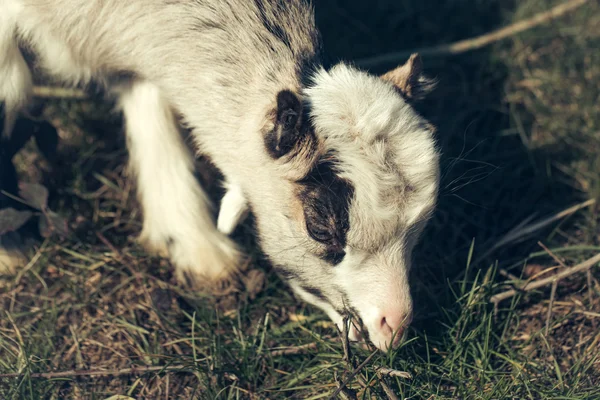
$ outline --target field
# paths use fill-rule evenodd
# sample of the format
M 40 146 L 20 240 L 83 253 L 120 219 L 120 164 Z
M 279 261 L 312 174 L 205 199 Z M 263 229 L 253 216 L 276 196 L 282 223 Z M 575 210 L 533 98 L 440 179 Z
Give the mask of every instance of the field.
M 600 253 L 600 179 L 600 4 L 592 0 L 568 14 L 485 47 L 455 55 L 424 56 L 425 72 L 439 80 L 438 89 L 418 107 L 438 128 L 437 138 L 442 154 L 442 183 L 438 208 L 416 252 L 411 281 L 416 310 L 406 343 L 388 355 L 353 346 L 347 359 L 340 335 L 322 312 L 295 299 L 284 283 L 273 274 L 253 242 L 251 220 L 235 234 L 252 259 L 241 278 L 207 293 L 194 293 L 175 283 L 169 262 L 146 253 L 134 240 L 141 227 L 135 189 L 127 178 L 120 120 L 102 100 L 48 99 L 41 113 L 59 128 L 60 141 L 56 157 L 42 158 L 32 141 L 14 158 L 22 181 L 40 183 L 49 190 L 48 207 L 67 220 L 72 235 L 38 238 L 26 253 L 26 266 L 14 274 L 0 275 L 0 375 L 0 399 L 104 399 L 117 395 L 140 399 L 328 399 L 340 387 L 340 398 L 481 399 L 600 399 L 600 270 L 597 265 L 552 284 L 516 293 L 494 305 L 493 295 L 566 271 Z M 342 59 L 363 63 L 381 54 L 439 45 L 478 36 L 547 10 L 561 1 L 537 0 L 373 0 L 316 0 L 317 20 L 331 61 Z M 202 159 L 197 160 L 201 179 L 217 198 L 218 176 Z M 382 74 L 395 63 L 379 63 L 370 70 Z M 384 374 L 382 368 L 408 373 Z M 37 221 L 24 227 L 35 231 Z M 579 209 L 559 213 L 581 203 Z

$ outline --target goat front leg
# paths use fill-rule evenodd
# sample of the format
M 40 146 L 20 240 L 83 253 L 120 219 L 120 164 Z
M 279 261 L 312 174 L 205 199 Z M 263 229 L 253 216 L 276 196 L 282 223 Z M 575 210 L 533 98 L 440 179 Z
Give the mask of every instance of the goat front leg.
M 248 203 L 240 186 L 229 182 L 225 183 L 226 192 L 221 202 L 221 205 L 218 216 L 217 225 L 219 231 L 227 235 L 231 234 L 235 229 L 248 215 Z
M 173 112 L 155 85 L 145 82 L 136 82 L 121 95 L 121 105 L 125 116 L 131 169 L 137 177 L 138 195 L 144 214 L 144 220 L 140 241 L 149 249 L 163 255 L 168 255 L 175 267 L 176 276 L 182 281 L 197 285 L 207 280 L 216 280 L 225 278 L 237 269 L 240 254 L 233 242 L 226 236 L 217 230 L 210 212 L 210 201 L 194 176 L 193 156 L 187 148 L 179 131 Z
M 16 38 L 16 20 L 14 7 L 10 4 L 5 6 L 4 2 L 0 2 L 0 9 L 2 9 L 2 13 L 0 13 L 0 109 L 4 107 L 4 123 L 0 127 L 0 131 L 2 138 L 8 138 L 10 135 L 19 112 L 25 107 L 30 97 L 33 87 L 31 72 L 23 57 L 18 45 Z

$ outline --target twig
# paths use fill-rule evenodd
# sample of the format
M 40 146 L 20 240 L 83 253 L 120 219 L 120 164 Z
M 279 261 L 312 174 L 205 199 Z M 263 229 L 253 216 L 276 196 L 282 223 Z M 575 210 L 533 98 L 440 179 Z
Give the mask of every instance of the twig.
M 377 374 L 379 378 L 379 382 L 382 388 L 386 394 L 389 400 L 398 400 L 398 397 L 384 381 L 382 376 L 392 376 L 411 379 L 413 377 L 410 373 L 393 369 L 382 367 L 377 368 Z
M 170 382 L 169 375 L 167 375 L 166 378 L 166 382 L 165 399 L 168 400 L 169 398 L 169 394 Z
M 577 310 L 576 313 L 582 314 L 589 317 L 596 318 L 600 318 L 600 313 L 593 312 L 589 311 L 583 311 Z
M 361 67 L 366 68 L 370 68 L 383 64 L 396 63 L 405 59 L 414 53 L 418 53 L 422 56 L 437 56 L 458 54 L 478 49 L 511 36 L 530 29 L 559 17 L 587 3 L 590 0 L 571 0 L 554 7 L 547 11 L 539 13 L 530 18 L 511 24 L 505 27 L 480 36 L 451 43 L 430 47 L 426 47 L 404 51 L 390 53 L 368 58 L 357 60 L 356 64 Z
M 50 98 L 73 99 L 85 99 L 88 97 L 84 91 L 78 89 L 58 87 L 44 86 L 34 86 L 33 91 L 33 96 L 40 98 Z
M 586 273 L 587 277 L 588 294 L 589 300 L 589 306 L 592 307 L 593 307 L 593 286 L 591 269 L 588 269 Z
M 334 372 L 334 379 L 336 386 L 340 391 L 339 393 L 341 396 L 343 400 L 356 400 L 357 398 L 355 391 L 346 387 L 343 387 L 341 383 L 338 378 L 337 372 Z
M 15 279 L 15 285 L 19 285 L 20 281 L 25 274 L 27 272 L 35 265 L 40 258 L 48 242 L 47 238 L 42 244 L 30 261 L 28 262 L 26 266 L 19 271 Z
M 10 312 L 6 311 L 6 314 L 8 319 L 12 325 L 16 336 L 17 336 L 18 342 L 21 348 L 25 346 L 24 341 L 18 326 L 17 325 L 11 315 Z M 22 349 L 20 349 L 21 353 Z
M 344 354 L 343 360 L 347 362 L 350 367 L 353 368 L 349 343 L 349 316 L 344 316 L 342 321 L 343 327 L 341 340 Z
M 559 266 L 553 266 L 542 270 L 541 271 L 534 274 L 527 279 L 525 284 L 534 281 L 541 276 L 547 275 L 552 272 L 553 272 L 558 269 L 559 269 Z
M 412 375 L 410 373 L 393 369 L 382 367 L 381 367 L 377 369 L 377 372 L 383 375 L 408 379 L 412 379 Z
M 350 371 L 356 367 L 355 361 L 352 357 L 351 348 L 349 342 L 349 328 L 353 323 L 352 319 L 349 315 L 345 315 L 342 320 L 343 328 L 341 334 L 341 340 L 344 354 L 343 359 L 347 364 Z M 357 379 L 359 383 L 363 388 L 367 388 L 367 382 L 359 375 Z
M 185 372 L 186 366 L 180 365 L 172 365 L 170 366 L 151 366 L 127 368 L 116 370 L 75 370 L 39 373 L 34 373 L 27 375 L 31 378 L 39 378 L 48 379 L 63 378 L 79 376 L 114 376 L 134 374 L 142 374 L 150 372 L 171 372 L 176 371 L 181 372 Z M 16 378 L 25 375 L 25 373 L 6 373 L 0 374 L 0 378 Z
M 275 349 L 270 351 L 270 355 L 274 357 L 285 355 L 292 355 L 303 354 L 311 350 L 316 350 L 317 346 L 316 342 L 298 346 L 289 347 L 280 349 Z
M 553 305 L 555 298 L 558 282 L 558 280 L 554 280 L 552 283 L 551 295 L 550 297 L 549 306 L 546 319 L 545 334 L 547 336 L 549 332 L 551 316 L 552 316 L 552 311 Z
M 377 353 L 380 350 L 374 350 L 359 366 L 355 368 L 339 387 L 336 390 L 330 397 L 330 399 L 335 399 L 336 397 L 347 385 L 370 361 Z
M 573 267 L 566 269 L 555 275 L 539 280 L 540 281 L 529 282 L 522 286 L 515 289 L 508 290 L 504 292 L 495 295 L 491 297 L 490 301 L 496 305 L 500 302 L 516 295 L 520 292 L 528 292 L 551 283 L 555 280 L 558 281 L 566 277 L 590 268 L 600 262 L 600 253 L 595 256 Z
M 567 267 L 563 261 L 557 256 L 546 246 L 540 241 L 538 241 L 538 245 L 544 249 L 556 262 L 564 268 L 568 268 Z
M 388 398 L 388 400 L 399 400 L 399 398 L 397 396 L 385 382 L 380 378 L 380 382 L 379 380 L 380 385 L 386 394 Z
M 97 231 L 95 231 L 95 233 L 99 240 L 103 242 L 112 252 L 115 257 L 118 261 L 123 262 L 123 257 L 120 252 L 101 232 Z
M 499 274 L 509 279 L 514 281 L 518 281 L 519 279 L 518 277 L 513 274 L 512 274 L 503 268 L 499 268 L 498 270 Z
M 483 254 L 476 259 L 472 264 L 476 264 L 491 254 L 498 249 L 504 246 L 517 241 L 545 227 L 555 221 L 572 214 L 583 208 L 596 204 L 596 199 L 589 199 L 587 201 L 577 204 L 532 224 L 523 226 L 524 225 L 519 225 L 510 231 Z

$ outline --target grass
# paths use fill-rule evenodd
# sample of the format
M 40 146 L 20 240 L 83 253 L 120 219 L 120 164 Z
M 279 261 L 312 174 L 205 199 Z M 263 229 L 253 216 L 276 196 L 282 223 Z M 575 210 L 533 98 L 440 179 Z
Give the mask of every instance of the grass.
M 439 207 L 418 249 L 412 279 L 417 314 L 405 345 L 389 354 L 376 354 L 348 385 L 361 398 L 385 398 L 380 380 L 401 398 L 450 399 L 553 398 L 600 399 L 600 271 L 595 267 L 589 280 L 584 273 L 559 282 L 547 335 L 545 329 L 550 296 L 550 287 L 505 300 L 496 312 L 488 299 L 508 287 L 503 270 L 525 280 L 557 263 L 540 242 L 568 266 L 595 255 L 600 248 L 598 207 L 587 207 L 519 241 L 485 254 L 512 229 L 531 218 L 535 220 L 591 198 L 600 198 L 600 120 L 597 109 L 600 92 L 600 6 L 593 2 L 563 18 L 481 50 L 459 56 L 424 59 L 426 70 L 441 81 L 438 89 L 420 108 L 439 127 L 443 180 Z M 48 164 L 31 150 L 18 156 L 23 180 L 42 182 L 51 189 L 51 207 L 67 216 L 76 235 L 67 240 L 48 239 L 37 245 L 31 263 L 15 276 L 0 276 L 0 373 L 20 372 L 17 378 L 0 378 L 0 398 L 51 399 L 73 398 L 104 399 L 117 394 L 137 398 L 225 399 L 234 398 L 328 398 L 351 373 L 337 332 L 322 312 L 296 300 L 262 260 L 251 239 L 251 225 L 243 227 L 237 235 L 254 259 L 241 280 L 220 288 L 218 294 L 192 293 L 175 284 L 168 262 L 147 254 L 132 240 L 140 229 L 139 212 L 123 169 L 122 135 L 106 135 L 117 131 L 118 122 L 106 117 L 108 108 L 95 102 L 59 101 L 48 105 L 46 112 L 62 130 L 61 158 Z M 559 2 L 536 0 L 510 2 L 497 0 L 347 1 L 316 2 L 318 22 L 331 59 L 359 59 L 387 52 L 445 43 L 477 35 L 545 10 Z M 130 372 L 107 376 L 33 377 L 37 373 L 84 370 L 116 371 L 134 367 L 173 367 L 168 371 Z M 378 366 L 409 372 L 413 378 L 378 377 Z M 216 184 L 206 165 L 199 162 L 203 182 L 210 188 Z M 355 364 L 365 360 L 371 351 L 353 347 Z

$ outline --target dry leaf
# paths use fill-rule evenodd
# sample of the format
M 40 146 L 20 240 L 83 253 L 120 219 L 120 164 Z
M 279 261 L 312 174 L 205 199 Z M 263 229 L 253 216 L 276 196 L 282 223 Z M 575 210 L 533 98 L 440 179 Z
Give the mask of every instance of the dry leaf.
M 264 286 L 266 278 L 264 272 L 255 268 L 254 270 L 251 270 L 242 278 L 246 287 L 246 291 L 250 299 L 253 300 L 262 290 Z
M 19 192 L 20 197 L 30 206 L 38 210 L 43 211 L 46 209 L 48 200 L 48 190 L 43 185 L 34 183 L 20 183 L 19 186 L 20 189 Z
M 4 234 L 9 232 L 13 232 L 17 230 L 27 222 L 31 217 L 34 213 L 27 211 L 18 211 L 12 208 L 6 208 L 0 210 L 0 235 L 4 235 Z
M 44 238 L 48 238 L 53 234 L 57 234 L 62 237 L 68 236 L 69 231 L 67 222 L 65 218 L 54 212 L 49 209 L 44 215 L 40 216 L 39 223 L 39 229 L 40 233 Z

